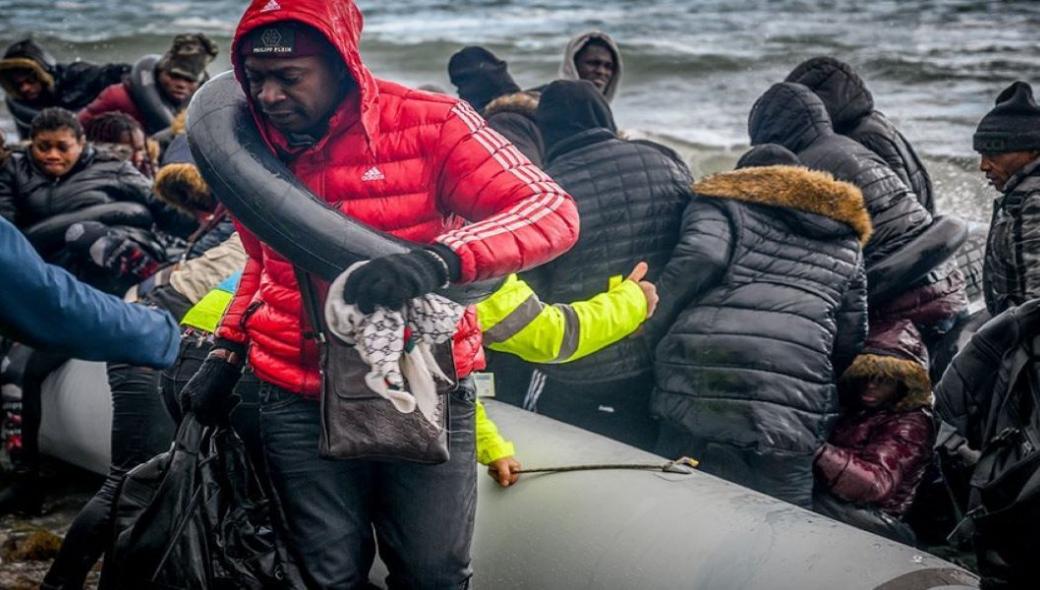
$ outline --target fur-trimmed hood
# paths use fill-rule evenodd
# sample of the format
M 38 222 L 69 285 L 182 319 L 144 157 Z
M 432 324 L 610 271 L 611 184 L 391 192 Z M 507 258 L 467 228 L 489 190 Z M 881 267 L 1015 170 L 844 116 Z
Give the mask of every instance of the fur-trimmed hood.
M 535 116 L 539 102 L 539 95 L 535 93 L 527 91 L 522 91 L 501 96 L 493 100 L 484 108 L 483 115 L 486 118 L 498 113 L 507 112 L 517 113 L 533 119 Z
M 173 163 L 162 167 L 156 176 L 154 188 L 157 195 L 160 199 L 174 207 L 192 215 L 201 210 L 212 211 L 217 205 L 208 186 L 195 165 L 190 163 Z
M 834 179 L 829 173 L 792 166 L 764 166 L 740 169 L 710 176 L 692 185 L 692 189 L 696 194 L 705 197 L 730 199 L 748 203 L 785 208 L 823 217 L 846 225 L 854 231 L 862 246 L 868 242 L 872 231 L 871 219 L 860 190 L 852 184 Z
M 890 378 L 903 384 L 907 390 L 906 395 L 895 404 L 894 409 L 899 412 L 933 405 L 932 385 L 930 380 L 928 351 L 918 330 L 910 320 L 901 319 L 893 321 L 873 323 L 863 350 L 841 377 L 842 384 L 858 379 L 879 378 Z
M 8 72 L 19 70 L 29 70 L 34 72 L 36 76 L 44 85 L 48 91 L 53 91 L 57 82 L 57 63 L 53 56 L 41 46 L 31 39 L 25 39 L 9 46 L 0 62 L 0 85 L 9 96 L 18 97 L 18 93 L 11 82 Z

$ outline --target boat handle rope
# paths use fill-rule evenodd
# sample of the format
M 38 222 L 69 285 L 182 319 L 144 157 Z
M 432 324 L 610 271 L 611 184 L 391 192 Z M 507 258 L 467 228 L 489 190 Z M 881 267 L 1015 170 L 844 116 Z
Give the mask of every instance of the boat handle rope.
M 663 463 L 609 464 L 585 464 L 537 468 L 526 468 L 514 471 L 513 473 L 523 474 L 542 473 L 559 473 L 581 471 L 614 470 L 634 470 L 681 474 L 691 474 L 700 462 L 690 457 L 682 457 L 676 460 Z

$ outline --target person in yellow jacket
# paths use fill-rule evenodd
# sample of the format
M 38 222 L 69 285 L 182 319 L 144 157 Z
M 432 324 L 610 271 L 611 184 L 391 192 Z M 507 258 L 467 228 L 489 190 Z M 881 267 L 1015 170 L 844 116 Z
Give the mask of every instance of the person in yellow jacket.
M 498 290 L 476 306 L 486 348 L 518 356 L 529 363 L 565 363 L 590 355 L 630 335 L 653 313 L 658 300 L 654 284 L 643 280 L 648 270 L 646 263 L 640 262 L 626 279 L 611 277 L 609 289 L 587 300 L 568 304 L 547 304 L 541 301 L 533 290 L 515 274 L 509 276 Z M 487 416 L 482 403 L 478 399 L 476 421 L 477 462 L 487 466 L 489 475 L 505 488 L 517 481 L 521 464 L 516 460 L 514 446 L 502 437 L 494 423 Z
M 493 350 L 516 355 L 531 363 L 564 363 L 590 355 L 624 338 L 635 331 L 653 312 L 658 300 L 654 284 L 643 280 L 648 270 L 646 263 L 639 263 L 627 278 L 611 277 L 608 290 L 587 300 L 568 304 L 545 304 L 531 288 L 515 274 L 509 276 L 498 290 L 475 307 L 483 331 L 485 346 Z M 514 445 L 503 437 L 478 399 L 475 419 L 477 460 L 488 468 L 489 475 L 504 488 L 518 481 L 521 464 L 516 460 Z M 200 332 L 212 333 L 237 286 L 241 273 L 236 273 L 200 300 L 183 318 L 182 325 Z

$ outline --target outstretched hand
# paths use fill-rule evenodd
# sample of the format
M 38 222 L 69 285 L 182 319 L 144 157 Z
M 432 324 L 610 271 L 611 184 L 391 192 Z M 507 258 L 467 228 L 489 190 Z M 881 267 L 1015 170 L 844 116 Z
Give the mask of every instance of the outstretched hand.
M 648 264 L 641 260 L 633 269 L 626 279 L 637 283 L 646 298 L 647 306 L 646 318 L 649 319 L 653 314 L 659 301 L 656 287 L 653 283 L 643 280 L 648 272 Z

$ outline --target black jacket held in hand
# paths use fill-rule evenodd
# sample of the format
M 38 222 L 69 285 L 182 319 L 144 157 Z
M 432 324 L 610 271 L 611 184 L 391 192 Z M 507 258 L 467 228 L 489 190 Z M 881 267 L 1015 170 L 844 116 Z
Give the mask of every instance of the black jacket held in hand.
M 174 215 L 173 211 L 153 196 L 150 181 L 134 168 L 132 164 L 96 150 L 88 146 L 70 172 L 57 179 L 41 171 L 28 153 L 14 153 L 0 169 L 0 214 L 26 232 L 33 242 L 33 227 L 56 217 L 116 203 L 135 203 L 141 206 L 137 210 L 158 220 Z M 125 223 L 141 227 L 151 226 L 151 218 L 141 223 Z M 69 222 L 89 220 L 80 217 Z M 106 218 L 93 221 L 110 221 Z
M 32 117 L 44 108 L 58 106 L 77 112 L 95 99 L 100 92 L 110 85 L 118 83 L 130 70 L 130 64 L 112 64 L 100 65 L 79 61 L 61 65 L 48 51 L 33 40 L 25 39 L 9 46 L 0 62 L 0 86 L 4 89 L 9 110 L 12 114 L 21 137 L 27 140 Z M 33 103 L 27 103 L 13 98 L 18 95 L 7 72 L 30 69 L 45 86 L 44 96 Z
M 867 330 L 866 285 L 860 245 L 869 239 L 872 227 L 860 191 L 851 184 L 834 180 L 829 174 L 788 166 L 767 166 L 719 174 L 693 185 L 695 195 L 685 211 L 681 239 L 657 284 L 662 300 L 647 328 L 652 334 L 666 333 L 656 347 L 654 363 L 656 385 L 652 398 L 652 413 L 701 440 L 724 443 L 765 453 L 776 452 L 811 455 L 824 441 L 839 411 L 835 379 L 861 349 Z
M 803 62 L 788 75 L 786 81 L 804 84 L 820 97 L 827 109 L 835 131 L 860 143 L 882 158 L 903 183 L 914 192 L 922 206 L 934 214 L 934 198 L 931 180 L 924 165 L 909 142 L 883 114 L 874 109 L 874 100 L 861 77 L 848 64 L 830 57 L 817 57 Z
M 835 133 L 826 108 L 821 99 L 806 86 L 793 83 L 781 83 L 773 86 L 756 102 L 749 117 L 749 132 L 752 144 L 777 143 L 796 153 L 803 164 L 811 169 L 829 172 L 837 179 L 851 183 L 861 190 L 874 229 L 870 242 L 863 248 L 864 260 L 869 275 L 872 268 L 905 248 L 904 255 L 912 252 L 933 222 L 932 216 L 918 201 L 915 196 L 888 167 L 880 157 L 852 139 Z M 922 277 L 913 269 L 889 269 L 883 276 L 871 276 L 870 291 L 883 290 L 897 294 L 901 288 L 909 287 Z M 919 246 L 930 251 L 937 248 L 928 238 Z M 922 256 L 902 256 L 909 261 L 918 261 Z M 902 270 L 913 272 L 915 276 L 903 276 Z
M 524 275 L 545 301 L 568 303 L 589 298 L 607 289 L 611 277 L 627 275 L 640 260 L 649 264 L 647 280 L 654 281 L 663 269 L 678 239 L 682 211 L 689 199 L 690 174 L 685 166 L 651 145 L 616 138 L 612 117 L 602 95 L 589 82 L 555 82 L 546 89 L 539 107 L 539 124 L 547 141 L 547 172 L 575 199 L 582 222 L 581 236 L 575 246 L 559 258 Z M 544 372 L 561 381 L 601 382 L 650 373 L 651 368 L 647 346 L 640 335 L 635 335 L 584 359 L 562 365 L 545 365 Z M 545 134 L 546 125 L 562 119 L 570 121 L 571 136 Z M 574 88 L 579 95 L 563 100 L 554 99 L 554 91 L 562 87 Z

